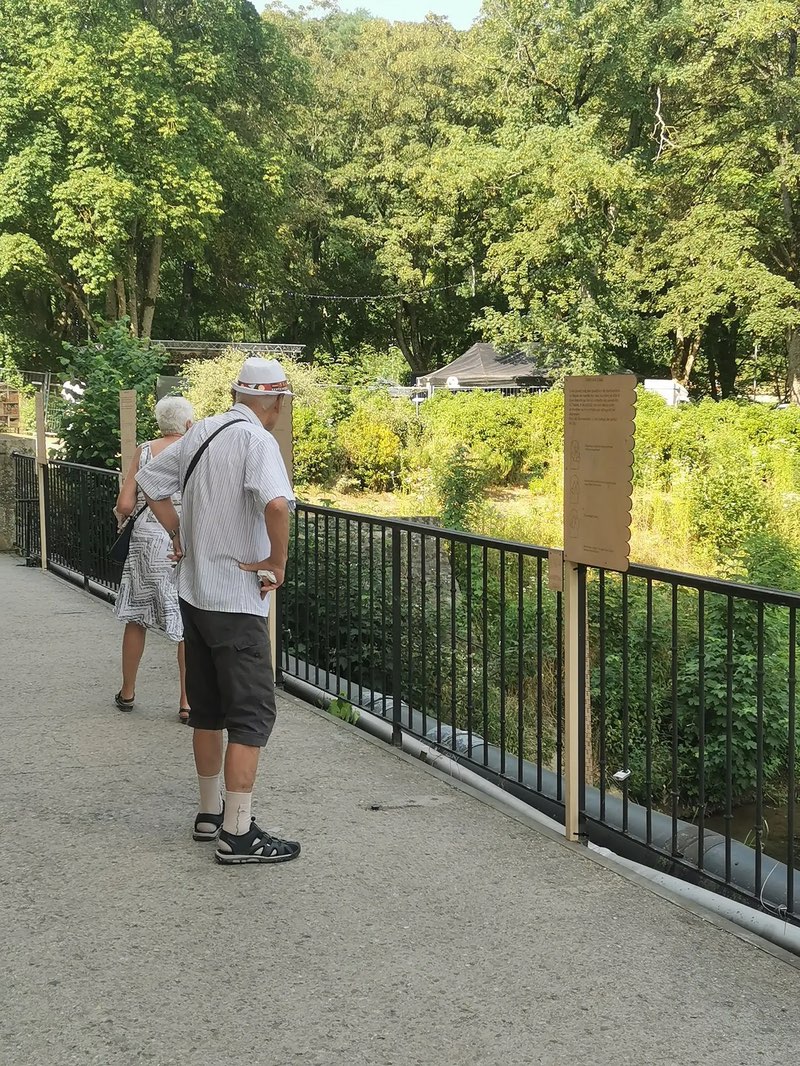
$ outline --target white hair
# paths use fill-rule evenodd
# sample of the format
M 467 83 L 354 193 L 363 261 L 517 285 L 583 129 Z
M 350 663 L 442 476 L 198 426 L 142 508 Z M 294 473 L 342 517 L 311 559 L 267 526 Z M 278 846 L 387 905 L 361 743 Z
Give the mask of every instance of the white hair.
M 191 403 L 183 397 L 177 396 L 165 396 L 155 405 L 154 414 L 160 430 L 162 434 L 185 434 L 187 421 L 194 421 L 194 412 Z

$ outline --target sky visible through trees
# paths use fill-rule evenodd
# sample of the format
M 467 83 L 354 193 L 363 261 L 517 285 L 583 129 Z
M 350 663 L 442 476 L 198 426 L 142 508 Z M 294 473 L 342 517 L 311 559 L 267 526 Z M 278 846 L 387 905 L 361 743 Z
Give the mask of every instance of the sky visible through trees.
M 424 21 L 429 12 L 444 17 L 458 30 L 468 30 L 480 14 L 481 5 L 480 0 L 344 0 L 338 6 L 345 12 L 367 11 L 373 17 L 396 21 Z M 291 0 L 286 6 L 293 10 L 310 6 L 302 0 Z M 315 13 L 320 14 L 319 7 Z

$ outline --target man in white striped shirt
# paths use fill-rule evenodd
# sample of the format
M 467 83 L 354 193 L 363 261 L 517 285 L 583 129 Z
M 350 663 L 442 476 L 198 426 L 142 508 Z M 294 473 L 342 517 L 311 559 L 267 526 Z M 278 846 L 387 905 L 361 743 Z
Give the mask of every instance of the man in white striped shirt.
M 193 832 L 194 840 L 217 840 L 215 859 L 224 864 L 281 862 L 300 854 L 300 843 L 275 838 L 260 828 L 251 816 L 251 798 L 261 750 L 271 734 L 276 712 L 267 618 L 269 607 L 268 592 L 283 584 L 288 550 L 289 510 L 295 501 L 278 445 L 271 433 L 290 388 L 279 362 L 250 357 L 232 385 L 234 404 L 228 412 L 196 422 L 175 447 L 164 451 L 136 474 L 151 508 L 172 539 L 172 556 L 177 562 L 176 580 L 184 624 L 190 721 L 201 801 Z M 224 770 L 225 798 L 221 796 L 219 776 L 223 757 L 223 728 L 229 732 Z M 182 491 L 180 523 L 170 497 Z

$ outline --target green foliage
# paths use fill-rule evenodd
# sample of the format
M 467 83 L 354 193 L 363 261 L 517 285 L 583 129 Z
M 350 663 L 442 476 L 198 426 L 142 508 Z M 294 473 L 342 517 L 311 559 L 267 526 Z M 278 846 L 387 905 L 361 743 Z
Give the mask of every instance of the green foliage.
M 698 779 L 699 721 L 702 701 L 705 753 L 706 801 L 711 809 L 723 809 L 729 788 L 734 803 L 750 800 L 755 791 L 759 726 L 759 668 L 754 637 L 758 632 L 758 610 L 755 604 L 737 600 L 730 611 L 722 597 L 715 596 L 706 604 L 704 656 L 701 674 L 698 643 L 690 641 L 680 661 L 677 686 L 680 729 L 680 776 L 684 802 L 691 803 L 699 799 L 695 790 Z M 764 654 L 761 706 L 764 781 L 777 784 L 785 768 L 788 749 L 788 716 L 786 700 L 786 679 L 788 675 L 788 621 L 785 611 L 766 608 L 763 623 Z M 726 737 L 730 728 L 730 747 Z
M 66 379 L 84 383 L 85 390 L 79 401 L 70 407 L 63 420 L 62 431 L 65 458 L 70 461 L 113 469 L 118 468 L 120 452 L 119 427 L 119 391 L 135 389 L 138 395 L 137 410 L 137 433 L 140 440 L 152 438 L 158 433 L 152 414 L 156 380 L 166 360 L 164 349 L 140 340 L 132 335 L 125 322 L 121 321 L 102 330 L 97 340 L 81 346 L 63 345 L 67 354 L 61 359 Z
M 380 491 L 391 488 L 400 474 L 401 448 L 401 438 L 385 423 L 374 421 L 366 411 L 357 410 L 338 425 L 338 440 L 354 476 L 358 479 L 364 488 Z
M 201 303 L 214 306 L 220 290 L 213 277 L 226 277 L 225 313 L 248 305 L 242 284 L 254 269 L 267 276 L 277 253 L 276 225 L 283 193 L 281 130 L 297 97 L 297 64 L 290 59 L 276 26 L 265 24 L 248 2 L 132 5 L 125 0 L 88 4 L 78 0 L 54 0 L 37 7 L 6 0 L 0 21 L 0 53 L 13 59 L 0 65 L 0 305 L 0 324 L 22 342 L 84 334 L 103 318 L 129 317 L 134 333 L 150 336 L 159 298 L 174 308 L 169 334 L 197 327 Z
M 528 402 L 528 410 L 521 426 L 521 433 L 524 452 L 523 464 L 525 473 L 530 477 L 541 478 L 553 465 L 560 470 L 563 463 L 563 442 L 564 398 L 561 390 L 552 390 L 530 398 Z
M 346 697 L 346 693 L 340 693 L 337 699 L 332 700 L 327 709 L 331 715 L 349 724 L 354 725 L 358 723 L 360 716 L 360 711 L 347 701 Z
M 336 433 L 312 408 L 301 405 L 296 405 L 293 412 L 293 444 L 294 478 L 296 483 L 305 485 L 311 483 L 324 484 L 328 482 L 341 466 L 342 458 Z
M 184 394 L 193 407 L 197 420 L 228 410 L 232 403 L 231 392 L 232 382 L 237 379 L 243 360 L 241 352 L 231 347 L 214 359 L 194 359 L 186 362 L 181 371 L 185 384 Z
M 474 461 L 464 444 L 456 444 L 449 450 L 439 455 L 431 468 L 431 481 L 438 503 L 438 514 L 442 525 L 447 529 L 466 530 L 472 528 L 486 488 L 489 483 L 489 475 L 486 468 L 482 468 Z
M 505 397 L 497 393 L 479 391 L 451 394 L 440 391 L 422 405 L 421 418 L 425 432 L 438 451 L 438 443 L 444 441 L 462 445 L 467 449 L 476 467 L 483 469 L 491 483 L 501 484 L 520 473 L 526 458 L 524 432 L 531 414 L 531 401 L 526 397 Z

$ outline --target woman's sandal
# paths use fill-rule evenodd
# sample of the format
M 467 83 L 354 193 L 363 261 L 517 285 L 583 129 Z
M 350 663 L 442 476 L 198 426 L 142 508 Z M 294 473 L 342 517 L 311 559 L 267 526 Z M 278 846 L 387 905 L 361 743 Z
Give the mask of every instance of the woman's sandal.
M 183 724 L 189 724 L 190 708 L 184 707 L 180 707 L 178 714 L 179 721 Z
M 128 699 L 123 699 L 121 696 L 121 690 L 114 696 L 114 701 L 118 709 L 122 711 L 131 711 L 134 706 L 135 696 Z

